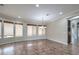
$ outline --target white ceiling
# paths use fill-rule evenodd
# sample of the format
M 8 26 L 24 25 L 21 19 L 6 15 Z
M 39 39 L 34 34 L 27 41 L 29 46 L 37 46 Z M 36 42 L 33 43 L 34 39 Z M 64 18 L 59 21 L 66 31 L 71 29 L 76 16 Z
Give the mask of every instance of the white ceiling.
M 65 5 L 61 4 L 43 4 L 39 5 L 39 8 L 35 7 L 35 5 L 33 4 L 5 4 L 2 8 L 0 5 L 0 13 L 10 16 L 16 18 L 18 18 L 18 16 L 21 16 L 23 20 L 31 22 L 35 23 L 33 22 L 37 23 L 35 22 L 40 23 L 42 19 L 42 16 L 45 22 L 46 20 L 46 23 L 50 21 L 51 19 L 52 21 L 56 18 L 61 17 L 61 16 L 66 14 L 70 12 L 72 12 L 79 9 L 79 5 L 75 4 L 77 5 L 73 4 L 75 5 L 71 4 L 63 4 Z M 63 12 L 63 14 L 61 15 L 58 13 Z M 49 15 L 50 16 L 46 16 L 47 12 Z

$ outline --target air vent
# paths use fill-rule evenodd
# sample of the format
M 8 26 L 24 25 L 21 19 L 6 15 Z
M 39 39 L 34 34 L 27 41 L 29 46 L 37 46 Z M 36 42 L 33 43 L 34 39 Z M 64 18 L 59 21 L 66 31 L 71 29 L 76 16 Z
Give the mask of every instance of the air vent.
M 4 4 L 0 4 L 0 6 L 4 6 Z

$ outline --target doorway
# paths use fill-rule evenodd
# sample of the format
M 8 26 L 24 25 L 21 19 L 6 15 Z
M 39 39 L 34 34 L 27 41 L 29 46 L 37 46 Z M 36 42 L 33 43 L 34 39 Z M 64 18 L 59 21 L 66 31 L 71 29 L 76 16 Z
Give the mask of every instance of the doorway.
M 77 42 L 79 42 L 79 21 L 77 24 Z M 78 44 L 79 46 L 79 43 Z
M 72 21 L 68 20 L 68 44 L 71 44 L 71 22 Z

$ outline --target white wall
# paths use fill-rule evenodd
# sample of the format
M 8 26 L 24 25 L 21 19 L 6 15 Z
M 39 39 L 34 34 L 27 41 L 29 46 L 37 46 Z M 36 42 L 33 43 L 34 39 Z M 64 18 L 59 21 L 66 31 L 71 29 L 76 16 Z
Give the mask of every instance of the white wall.
M 59 19 L 47 25 L 47 38 L 50 40 L 58 42 L 63 44 L 67 44 L 67 19 L 63 18 L 65 19 Z

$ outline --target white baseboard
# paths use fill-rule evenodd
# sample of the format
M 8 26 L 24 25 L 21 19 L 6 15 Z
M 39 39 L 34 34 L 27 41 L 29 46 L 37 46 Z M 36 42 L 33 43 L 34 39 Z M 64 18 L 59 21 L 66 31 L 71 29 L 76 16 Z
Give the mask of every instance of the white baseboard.
M 64 42 L 56 40 L 52 39 L 54 40 L 51 39 L 47 39 L 53 41 L 66 45 L 69 45 L 65 42 Z

